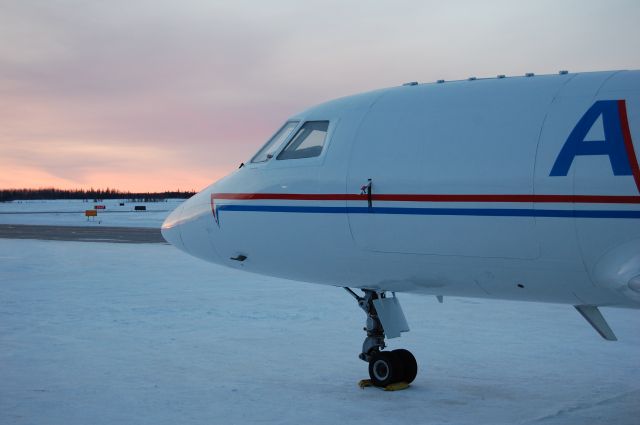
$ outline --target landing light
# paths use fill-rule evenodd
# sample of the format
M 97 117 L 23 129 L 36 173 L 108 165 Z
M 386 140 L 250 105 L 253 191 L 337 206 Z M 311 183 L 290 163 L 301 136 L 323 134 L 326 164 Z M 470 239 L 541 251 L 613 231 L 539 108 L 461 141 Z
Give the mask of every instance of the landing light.
M 630 280 L 628 283 L 629 288 L 636 292 L 640 292 L 640 275 L 638 275 L 631 279 Z

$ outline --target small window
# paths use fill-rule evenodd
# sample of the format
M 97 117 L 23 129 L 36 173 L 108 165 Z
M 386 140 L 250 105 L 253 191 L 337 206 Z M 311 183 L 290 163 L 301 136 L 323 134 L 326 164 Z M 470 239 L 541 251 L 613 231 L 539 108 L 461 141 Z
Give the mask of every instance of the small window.
M 321 154 L 326 138 L 329 121 L 309 121 L 304 124 L 285 148 L 277 157 L 277 160 L 294 159 L 317 157 Z
M 254 163 L 264 162 L 268 160 L 273 156 L 275 152 L 280 146 L 291 134 L 297 125 L 299 121 L 291 121 L 284 124 L 280 129 L 258 152 L 252 159 L 251 162 Z

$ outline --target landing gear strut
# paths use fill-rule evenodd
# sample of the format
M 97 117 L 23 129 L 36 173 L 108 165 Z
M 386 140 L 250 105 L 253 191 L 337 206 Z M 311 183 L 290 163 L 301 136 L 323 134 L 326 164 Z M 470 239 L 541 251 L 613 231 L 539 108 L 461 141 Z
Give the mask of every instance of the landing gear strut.
M 403 383 L 409 384 L 414 380 L 417 374 L 417 363 L 415 358 L 408 350 L 400 349 L 389 351 L 383 351 L 386 346 L 385 341 L 385 329 L 388 338 L 400 337 L 400 333 L 408 331 L 408 327 L 399 303 L 394 293 L 393 298 L 387 298 L 384 292 L 379 293 L 373 290 L 363 289 L 364 295 L 359 297 L 351 288 L 344 288 L 354 297 L 367 316 L 365 330 L 367 334 L 362 347 L 362 351 L 359 355 L 360 359 L 369 363 L 369 374 L 372 385 L 380 387 L 387 387 L 392 384 Z

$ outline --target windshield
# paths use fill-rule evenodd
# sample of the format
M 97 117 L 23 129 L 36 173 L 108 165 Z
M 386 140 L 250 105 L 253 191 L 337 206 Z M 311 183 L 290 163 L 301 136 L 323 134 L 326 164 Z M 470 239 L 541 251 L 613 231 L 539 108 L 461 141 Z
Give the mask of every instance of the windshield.
M 320 155 L 325 142 L 329 124 L 329 121 L 307 121 L 300 129 L 278 156 L 278 160 L 307 158 L 316 157 Z
M 275 152 L 290 135 L 297 125 L 299 121 L 289 121 L 283 125 L 280 129 L 258 152 L 251 160 L 252 163 L 264 162 L 272 158 Z

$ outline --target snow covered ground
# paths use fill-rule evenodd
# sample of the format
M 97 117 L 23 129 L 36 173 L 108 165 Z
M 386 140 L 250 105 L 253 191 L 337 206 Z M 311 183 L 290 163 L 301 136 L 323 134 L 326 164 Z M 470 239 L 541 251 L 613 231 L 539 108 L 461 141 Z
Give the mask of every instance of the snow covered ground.
M 181 203 L 184 199 L 169 199 L 164 202 L 130 202 L 126 200 L 106 200 L 98 202 L 84 202 L 80 200 L 43 200 L 0 202 L 0 224 L 30 224 L 80 226 L 115 226 L 138 227 L 159 227 L 168 214 Z M 95 205 L 105 205 L 105 210 L 98 210 L 98 216 L 89 220 L 84 215 L 86 209 L 93 209 Z M 146 205 L 146 211 L 134 211 L 136 205 Z M 124 206 L 119 205 L 124 202 Z
M 363 338 L 364 315 L 343 289 L 303 284 L 246 274 L 201 262 L 167 245 L 60 242 L 0 239 L 0 424 L 10 424 L 304 424 L 638 424 L 640 416 L 640 313 L 632 310 L 602 309 L 620 340 L 614 343 L 603 341 L 570 306 L 448 298 L 442 306 L 433 298 L 399 294 L 413 331 L 391 342 L 391 348 L 406 347 L 416 355 L 421 370 L 411 389 L 393 393 L 356 387 L 357 380 L 367 377 L 366 364 L 356 358 Z

